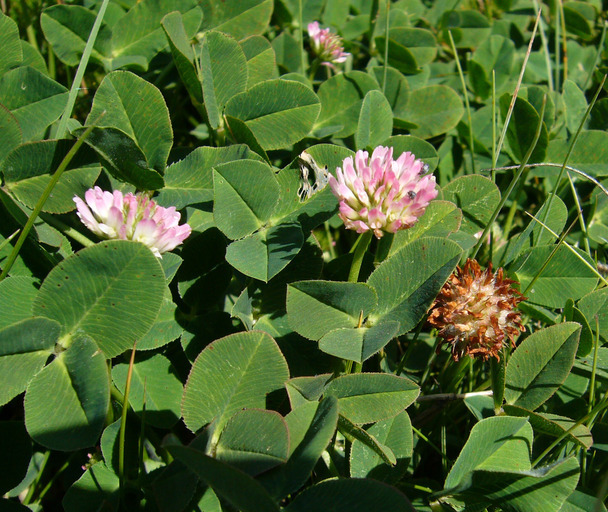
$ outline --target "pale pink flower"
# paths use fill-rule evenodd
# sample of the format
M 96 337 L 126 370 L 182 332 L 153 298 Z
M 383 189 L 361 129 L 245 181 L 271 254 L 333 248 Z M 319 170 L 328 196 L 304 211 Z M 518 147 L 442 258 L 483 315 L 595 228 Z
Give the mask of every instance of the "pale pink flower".
M 76 195 L 73 199 L 77 207 L 77 214 L 85 226 L 94 233 L 103 238 L 110 239 L 118 239 L 139 241 L 149 247 L 158 258 L 162 253 L 170 251 L 183 242 L 191 234 L 191 227 L 187 224 L 179 225 L 180 214 L 175 207 L 166 208 L 159 206 L 146 195 L 129 193 L 123 196 L 121 191 L 107 192 L 97 186 L 85 192 L 85 202 Z
M 396 161 L 392 159 L 394 149 L 381 146 L 374 149 L 370 160 L 366 151 L 357 151 L 355 157 L 347 157 L 343 162 L 342 168 L 337 168 L 335 177 L 330 175 L 329 182 L 332 192 L 340 200 L 339 215 L 346 227 L 361 233 L 372 230 L 377 238 L 383 237 L 384 232 L 394 233 L 399 230 L 412 227 L 424 212 L 430 201 L 437 196 L 435 177 L 427 174 L 428 166 L 409 152 L 402 153 Z
M 318 22 L 308 24 L 308 32 L 311 39 L 312 48 L 316 56 L 320 58 L 323 65 L 335 69 L 334 63 L 344 63 L 350 54 L 344 51 L 341 38 L 336 34 L 331 32 L 329 28 L 321 29 Z

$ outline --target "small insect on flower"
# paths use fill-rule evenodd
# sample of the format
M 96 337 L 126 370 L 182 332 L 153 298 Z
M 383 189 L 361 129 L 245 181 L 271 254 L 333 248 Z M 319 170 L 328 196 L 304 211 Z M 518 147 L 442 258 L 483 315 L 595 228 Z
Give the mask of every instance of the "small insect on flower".
M 315 21 L 308 25 L 308 32 L 311 39 L 311 44 L 314 54 L 321 60 L 323 65 L 335 69 L 334 64 L 345 62 L 350 53 L 344 52 L 341 38 L 336 34 L 331 32 L 329 28 L 321 29 L 319 23 Z
M 348 229 L 353 229 L 360 233 L 372 230 L 377 238 L 381 238 L 385 232 L 394 233 L 399 230 L 412 227 L 423 214 L 430 201 L 438 195 L 434 176 L 428 174 L 429 166 L 409 152 L 405 152 L 393 161 L 393 149 L 381 146 L 374 149 L 370 159 L 366 151 L 357 151 L 356 156 L 344 159 L 342 167 L 337 169 L 336 177 L 330 176 L 329 183 L 332 191 L 340 202 L 339 215 Z
M 326 166 L 320 167 L 310 154 L 304 151 L 298 157 L 301 176 L 301 184 L 298 193 L 301 203 L 307 200 L 314 194 L 321 191 L 327 186 L 329 179 L 329 174 Z
M 180 214 L 175 207 L 163 208 L 144 194 L 135 194 L 129 193 L 123 196 L 121 191 L 108 192 L 96 186 L 85 192 L 85 201 L 76 195 L 73 199 L 77 207 L 77 214 L 86 227 L 101 238 L 131 240 L 138 241 L 149 247 L 155 255 L 160 258 L 162 253 L 170 251 L 182 243 L 191 234 L 191 227 L 187 224 L 179 224 Z
M 465 355 L 480 357 L 484 360 L 493 357 L 500 360 L 499 352 L 503 348 L 507 337 L 514 348 L 516 336 L 525 330 L 521 322 L 521 313 L 515 310 L 517 304 L 526 299 L 512 285 L 516 282 L 503 277 L 503 269 L 499 268 L 493 275 L 491 264 L 484 272 L 476 260 L 468 259 L 462 269 L 458 267 L 445 284 L 436 299 L 430 311 L 428 319 L 429 324 L 438 329 L 443 343 L 450 345 L 453 359 L 457 361 Z

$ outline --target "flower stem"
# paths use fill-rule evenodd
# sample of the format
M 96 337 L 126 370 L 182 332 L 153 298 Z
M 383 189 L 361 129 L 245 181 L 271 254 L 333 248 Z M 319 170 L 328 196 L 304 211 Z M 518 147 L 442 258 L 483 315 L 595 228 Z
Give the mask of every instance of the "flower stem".
M 54 227 L 60 231 L 60 232 L 76 241 L 85 247 L 89 247 L 95 245 L 95 243 L 87 237 L 75 229 L 60 220 L 52 215 L 45 214 L 41 212 L 40 217 L 43 220 L 48 224 Z
M 309 71 L 309 79 L 311 83 L 314 83 L 314 79 L 321 62 L 319 58 L 315 58 L 315 59 L 310 66 Z
M 502 403 L 504 396 L 506 373 L 505 349 L 501 351 L 500 361 L 492 358 L 491 363 L 491 377 L 495 415 L 498 415 L 502 408 Z
M 366 251 L 370 243 L 372 236 L 372 231 L 370 230 L 360 235 L 354 247 L 354 254 L 353 259 L 349 273 L 348 282 L 357 282 L 359 278 L 360 271 L 363 259 Z
M 46 201 L 65 170 L 87 137 L 96 125 L 96 123 L 94 123 L 86 129 L 68 152 L 51 178 L 48 184 L 31 213 L 13 249 L 8 257 L 0 275 L 1 282 L 9 273 L 17 257 L 22 246 L 30 232 L 36 219 L 40 213 Z

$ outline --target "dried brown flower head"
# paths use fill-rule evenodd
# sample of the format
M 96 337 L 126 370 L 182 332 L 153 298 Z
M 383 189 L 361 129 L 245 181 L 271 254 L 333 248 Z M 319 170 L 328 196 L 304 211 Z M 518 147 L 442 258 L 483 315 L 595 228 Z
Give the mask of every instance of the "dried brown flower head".
M 443 339 L 442 343 L 450 344 L 454 360 L 458 361 L 464 354 L 474 357 L 480 357 L 486 360 L 490 357 L 495 357 L 499 360 L 499 352 L 503 346 L 506 338 L 510 339 L 512 346 L 517 335 L 525 330 L 521 323 L 521 314 L 515 310 L 517 304 L 526 299 L 511 286 L 515 281 L 503 277 L 503 269 L 499 268 L 493 275 L 491 265 L 483 272 L 477 261 L 468 259 L 462 269 L 458 267 L 445 284 L 436 299 L 431 309 L 428 320 L 431 325 L 439 330 L 439 336 Z

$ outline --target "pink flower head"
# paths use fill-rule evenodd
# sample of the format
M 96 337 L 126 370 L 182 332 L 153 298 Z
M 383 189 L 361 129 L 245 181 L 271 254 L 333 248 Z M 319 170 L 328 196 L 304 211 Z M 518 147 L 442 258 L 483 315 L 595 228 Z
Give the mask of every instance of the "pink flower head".
M 311 39 L 312 47 L 315 54 L 323 61 L 322 64 L 331 68 L 335 69 L 334 63 L 344 63 L 350 54 L 344 51 L 341 38 L 336 34 L 332 33 L 329 28 L 321 29 L 318 22 L 308 24 L 308 32 Z
M 329 182 L 332 192 L 340 200 L 339 215 L 346 227 L 362 233 L 371 229 L 377 238 L 382 237 L 384 232 L 394 233 L 399 230 L 412 227 L 424 212 L 430 201 L 437 196 L 435 177 L 427 174 L 428 166 L 409 152 L 402 153 L 396 161 L 392 159 L 394 149 L 379 146 L 374 149 L 370 160 L 366 151 L 357 151 L 355 157 L 347 157 L 343 162 L 343 168 L 337 168 L 336 177 L 330 175 Z
M 129 193 L 123 196 L 120 191 L 108 192 L 96 186 L 86 191 L 84 201 L 76 195 L 73 199 L 77 207 L 77 214 L 85 226 L 100 237 L 108 239 L 118 239 L 139 241 L 149 247 L 158 258 L 162 253 L 170 251 L 183 242 L 191 234 L 191 227 L 187 224 L 179 225 L 180 213 L 173 207 L 166 208 L 159 206 L 146 195 Z

